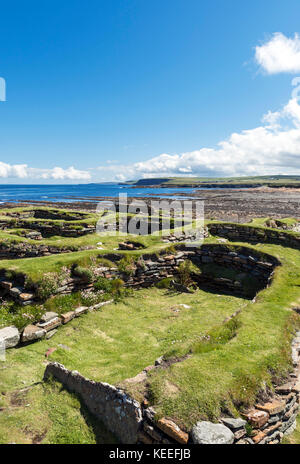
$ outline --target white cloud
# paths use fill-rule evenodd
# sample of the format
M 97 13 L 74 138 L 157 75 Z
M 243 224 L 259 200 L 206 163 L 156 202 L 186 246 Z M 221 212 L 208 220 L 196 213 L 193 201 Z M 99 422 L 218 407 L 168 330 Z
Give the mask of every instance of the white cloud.
M 15 178 L 22 179 L 26 178 L 33 179 L 41 179 L 64 180 L 90 180 L 91 176 L 88 171 L 77 170 L 72 166 L 66 169 L 59 167 L 55 167 L 51 169 L 32 168 L 25 164 L 19 164 L 11 165 L 0 161 L 0 178 Z
M 9 177 L 26 178 L 27 176 L 27 166 L 26 164 L 14 165 L 10 165 L 6 163 L 0 161 L 0 177 L 3 178 Z
M 126 166 L 103 166 L 98 168 L 102 173 L 119 180 L 118 174 L 122 173 L 122 180 L 127 179 L 151 177 L 181 176 L 185 175 L 192 176 L 227 176 L 281 174 L 300 174 L 300 105 L 296 99 L 291 99 L 281 110 L 274 112 L 269 112 L 262 118 L 263 124 L 253 129 L 243 131 L 239 133 L 234 133 L 227 139 L 220 142 L 215 149 L 204 147 L 194 151 L 177 154 L 162 154 L 145 161 Z
M 41 177 L 44 179 L 65 180 L 63 179 L 72 180 L 89 180 L 91 177 L 90 173 L 86 171 L 78 170 L 71 166 L 70 168 L 64 169 L 60 167 L 55 167 L 52 169 L 46 170 L 42 170 Z
M 289 38 L 281 33 L 274 33 L 271 39 L 259 46 L 256 46 L 255 51 L 255 58 L 261 69 L 269 74 L 284 73 L 295 73 L 300 72 L 300 37 L 296 32 L 293 38 Z

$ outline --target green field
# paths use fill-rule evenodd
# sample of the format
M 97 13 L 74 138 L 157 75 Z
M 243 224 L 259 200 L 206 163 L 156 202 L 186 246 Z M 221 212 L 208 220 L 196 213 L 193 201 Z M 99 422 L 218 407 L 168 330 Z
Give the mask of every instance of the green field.
M 114 438 L 90 417 L 76 396 L 71 395 L 54 382 L 43 382 L 43 375 L 47 361 L 45 354 L 49 348 L 56 348 L 47 359 L 60 362 L 70 369 L 75 369 L 89 378 L 118 385 L 140 401 L 145 395 L 159 416 L 170 417 L 187 432 L 199 419 L 217 420 L 224 412 L 238 415 L 242 409 L 254 403 L 258 392 L 271 387 L 274 379 L 283 381 L 291 368 L 290 343 L 296 329 L 300 327 L 300 316 L 291 310 L 300 302 L 300 251 L 284 246 L 265 243 L 259 243 L 248 247 L 277 258 L 281 263 L 276 269 L 272 285 L 260 292 L 255 301 L 198 289 L 191 294 L 175 292 L 168 288 L 151 288 L 129 292 L 98 311 L 86 314 L 61 327 L 52 338 L 8 351 L 6 361 L 0 363 L 0 442 L 33 443 L 94 443 L 113 442 Z M 64 267 L 78 262 L 88 269 L 107 251 L 113 251 L 117 242 L 114 236 L 102 240 L 105 251 L 95 249 L 52 256 L 1 261 L 1 267 L 8 272 L 28 274 L 31 279 L 38 279 L 40 273 L 50 272 L 59 275 Z M 67 311 L 82 304 L 82 294 L 52 297 L 43 303 L 42 310 Z M 163 369 L 156 369 L 149 372 L 146 382 L 126 382 L 161 356 L 168 360 L 179 360 Z M 137 257 L 144 252 L 158 252 L 167 247 L 158 236 L 140 238 L 145 248 L 138 251 L 126 252 L 121 255 Z M 2 321 L 13 321 L 15 306 L 3 306 L 1 313 Z M 265 219 L 254 220 L 251 226 L 263 228 Z M 224 323 L 224 319 L 241 309 L 239 315 Z M 206 243 L 217 243 L 218 237 L 208 237 Z M 225 270 L 216 267 L 212 270 L 222 276 Z M 297 443 L 299 431 L 288 439 Z M 286 224 L 293 224 L 293 220 L 287 219 Z M 28 312 L 35 308 L 25 307 Z
M 274 176 L 260 176 L 226 177 L 221 178 L 213 177 L 185 177 L 155 178 L 141 179 L 137 181 L 131 181 L 126 184 L 138 186 L 150 186 L 170 187 L 175 186 L 196 187 L 219 186 L 223 188 L 228 187 L 228 188 L 237 186 L 252 187 L 266 186 L 275 187 L 300 187 L 300 176 L 272 175 Z

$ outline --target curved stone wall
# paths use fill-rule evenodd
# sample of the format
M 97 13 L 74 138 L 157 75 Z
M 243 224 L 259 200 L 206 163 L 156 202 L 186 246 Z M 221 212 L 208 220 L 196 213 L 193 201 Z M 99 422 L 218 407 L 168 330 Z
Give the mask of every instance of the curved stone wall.
M 300 249 L 300 234 L 285 232 L 278 230 L 255 227 L 255 226 L 230 223 L 212 223 L 207 225 L 209 232 L 214 235 L 227 238 L 233 241 L 243 241 L 257 243 L 261 243 L 265 242 L 277 244 L 297 249 Z

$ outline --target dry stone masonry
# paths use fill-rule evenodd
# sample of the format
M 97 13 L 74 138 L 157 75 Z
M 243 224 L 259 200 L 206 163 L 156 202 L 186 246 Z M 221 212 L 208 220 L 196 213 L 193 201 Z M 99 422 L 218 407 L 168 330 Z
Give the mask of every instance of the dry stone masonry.
M 221 417 L 219 423 L 212 423 L 208 421 L 200 421 L 195 424 L 190 431 L 181 430 L 173 420 L 164 417 L 157 420 L 155 410 L 145 402 L 141 404 L 132 398 L 121 389 L 106 383 L 92 381 L 85 378 L 76 371 L 69 371 L 62 365 L 58 363 L 49 363 L 46 368 L 44 376 L 45 381 L 52 375 L 72 392 L 76 392 L 81 398 L 89 410 L 93 414 L 123 443 L 131 444 L 135 443 L 150 444 L 185 444 L 189 443 L 202 444 L 279 444 L 285 435 L 292 433 L 296 425 L 296 418 L 299 410 L 300 390 L 300 333 L 298 331 L 292 345 L 292 349 L 294 364 L 294 369 L 287 384 L 274 386 L 275 391 L 273 396 L 263 403 L 259 402 L 250 410 L 241 412 L 243 418 Z M 147 375 L 144 370 L 141 374 Z
M 296 234 L 278 230 L 255 227 L 255 226 L 230 223 L 210 223 L 208 227 L 209 232 L 213 235 L 224 237 L 234 241 L 243 241 L 259 243 L 267 242 L 292 247 L 290 248 L 300 249 L 300 234 L 296 235 Z

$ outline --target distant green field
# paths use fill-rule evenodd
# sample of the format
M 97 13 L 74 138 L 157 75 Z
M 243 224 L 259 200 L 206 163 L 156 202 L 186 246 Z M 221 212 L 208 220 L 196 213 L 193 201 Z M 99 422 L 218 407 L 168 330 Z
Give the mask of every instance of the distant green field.
M 201 187 L 209 186 L 213 187 L 218 186 L 222 187 L 249 186 L 267 186 L 280 187 L 291 186 L 300 188 L 300 176 L 273 175 L 273 176 L 227 177 L 220 178 L 212 177 L 177 177 L 155 178 L 141 179 L 137 181 L 131 181 L 127 184 L 139 186 L 148 186 L 152 185 L 164 187 L 179 186 L 186 186 Z

